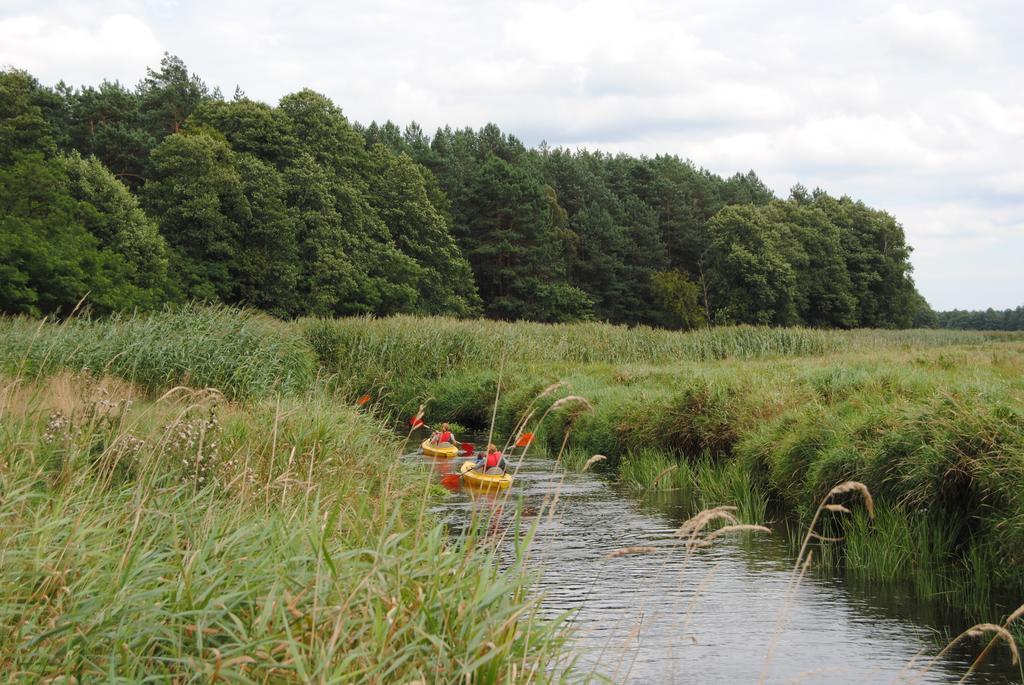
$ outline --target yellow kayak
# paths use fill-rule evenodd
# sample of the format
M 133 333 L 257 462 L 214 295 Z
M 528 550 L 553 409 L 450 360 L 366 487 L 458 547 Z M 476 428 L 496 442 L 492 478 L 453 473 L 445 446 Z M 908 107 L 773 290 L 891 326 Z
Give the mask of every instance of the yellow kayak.
M 459 448 L 453 445 L 442 446 L 432 445 L 430 439 L 429 437 L 421 443 L 422 452 L 427 456 L 433 457 L 452 458 L 457 456 L 459 452 Z
M 483 489 L 495 490 L 506 489 L 511 486 L 513 479 L 511 475 L 506 473 L 501 475 L 488 475 L 479 470 L 472 470 L 476 463 L 472 461 L 467 461 L 462 464 L 460 471 L 463 475 L 463 480 L 466 484 Z

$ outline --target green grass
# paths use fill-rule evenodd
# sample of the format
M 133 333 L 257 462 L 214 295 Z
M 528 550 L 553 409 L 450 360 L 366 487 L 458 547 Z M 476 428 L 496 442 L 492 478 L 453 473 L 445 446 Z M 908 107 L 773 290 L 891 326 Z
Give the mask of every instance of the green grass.
M 401 318 L 301 322 L 320 360 L 349 394 L 372 389 L 381 404 L 402 415 L 426 402 L 428 419 L 453 419 L 470 426 L 486 426 L 499 377 L 502 398 L 497 417 L 498 432 L 509 432 L 540 390 L 558 379 L 568 385 L 538 403 L 539 413 L 565 394 L 583 395 L 593 404 L 593 411 L 571 416 L 568 410 L 557 411 L 537 435 L 550 452 L 557 452 L 567 429 L 571 428 L 566 464 L 581 466 L 592 453 L 609 456 L 597 469 L 614 472 L 641 493 L 670 465 L 678 468 L 658 481 L 657 488 L 693 487 L 702 503 L 740 502 L 746 520 L 763 520 L 769 509 L 806 518 L 832 484 L 851 478 L 864 481 L 886 506 L 907 521 L 912 536 L 950 537 L 948 545 L 916 543 L 914 551 L 929 555 L 921 567 L 887 559 L 881 528 L 851 530 L 845 567 L 851 576 L 899 578 L 932 574 L 961 577 L 987 595 L 981 580 L 1012 592 L 1024 593 L 1024 434 L 1024 347 L 1021 336 L 953 331 L 823 331 L 798 329 L 722 328 L 685 334 L 593 324 L 553 325 Z M 878 546 L 880 561 L 872 566 L 853 543 Z M 930 512 L 923 524 L 911 516 L 923 510 Z
M 791 328 L 787 329 L 747 326 L 710 328 L 688 333 L 679 333 L 640 326 L 632 328 L 599 323 L 549 324 L 469 321 L 437 317 L 395 316 L 383 320 L 367 317 L 336 320 L 306 319 L 298 323 L 321 364 L 345 385 L 403 387 L 412 378 L 436 381 L 452 371 L 473 368 L 498 368 L 499 364 L 559 364 L 660 365 L 686 361 L 744 360 L 784 357 L 820 356 L 841 351 L 853 346 L 865 350 L 917 348 L 977 343 L 998 335 L 961 331 L 862 331 L 846 332 Z
M 645 498 L 651 492 L 670 490 L 680 491 L 690 502 L 690 508 L 694 511 L 726 505 L 737 507 L 736 516 L 742 524 L 759 524 L 768 520 L 768 501 L 763 491 L 753 481 L 751 472 L 736 461 L 718 463 L 705 453 L 692 460 L 678 458 L 666 452 L 657 450 L 644 450 L 627 454 L 619 464 L 618 476 L 621 482 Z M 581 457 L 575 457 L 569 462 L 570 466 L 579 463 Z
M 252 507 L 261 506 L 260 526 L 296 525 L 279 563 L 317 563 L 317 521 L 335 516 L 343 536 L 330 551 L 366 572 L 344 553 L 401 538 L 402 554 L 414 559 L 431 535 L 405 536 L 410 526 L 421 527 L 423 495 L 403 494 L 396 471 L 373 468 L 363 457 L 373 446 L 323 442 L 354 413 L 340 405 L 370 393 L 373 436 L 385 421 L 404 423 L 423 402 L 428 423 L 450 420 L 471 429 L 488 427 L 495 390 L 501 389 L 495 430 L 504 439 L 530 409 L 536 420 L 567 394 L 585 396 L 592 408 L 584 411 L 577 402 L 554 410 L 537 431 L 537 448 L 556 455 L 567 435 L 566 468 L 581 468 L 593 453 L 609 457 L 593 469 L 618 476 L 642 497 L 653 489 L 689 488 L 697 505 L 737 504 L 745 522 L 784 516 L 804 525 L 826 491 L 846 478 L 865 482 L 879 501 L 879 519 L 823 523 L 846 540 L 820 555 L 855 578 L 913 579 L 922 593 L 937 592 L 962 607 L 999 592 L 1024 593 L 1024 343 L 1022 335 L 954 331 L 833 331 L 739 327 L 683 333 L 595 324 L 552 325 L 405 317 L 283 322 L 245 312 L 195 307 L 153 315 L 41 324 L 23 318 L 0 321 L 0 364 L 9 376 L 46 378 L 62 370 L 120 377 L 138 386 L 151 401 L 174 386 L 218 389 L 248 419 L 220 418 L 220 448 L 261 465 L 246 495 L 222 493 L 199 476 L 187 458 L 179 466 L 161 446 L 158 459 L 95 461 L 113 448 L 101 438 L 73 454 L 37 444 L 29 462 L 51 475 L 42 481 L 21 471 L 19 512 L 37 504 L 71 519 L 117 514 L 120 534 L 135 520 L 128 504 L 153 491 L 168 499 L 149 509 L 188 511 L 174 524 L 222 534 L 252 525 Z M 284 414 L 304 445 L 320 444 L 315 462 L 330 470 L 316 476 L 316 508 L 284 484 L 303 480 L 290 456 L 299 438 L 266 437 Z M 218 501 L 216 521 L 191 520 L 199 495 Z M 557 657 L 511 641 L 508 651 L 540 664 Z M 210 418 L 175 394 L 195 434 Z M 337 668 L 334 652 L 323 661 L 322 645 L 307 644 L 316 668 Z M 370 680 L 383 677 L 383 660 L 351 672 Z M 278 541 L 274 528 L 247 528 L 237 535 Z M 26 434 L 6 439 L 12 455 L 24 454 Z M 180 565 L 196 544 L 174 544 Z M 557 380 L 565 384 L 539 400 L 538 394 Z M 452 668 L 465 670 L 474 661 L 465 654 Z M 101 504 L 114 495 L 126 498 L 109 510 Z M 32 556 L 46 560 L 62 542 Z M 434 678 L 428 673 L 404 671 L 402 677 Z M 76 503 L 89 514 L 60 508 Z M 526 596 L 510 590 L 513 605 Z M 473 562 L 486 574 L 488 560 Z M 406 663 L 423 662 L 410 651 Z M 316 605 L 339 598 L 328 593 Z M 312 586 L 302 597 L 319 597 Z
M 149 315 L 124 314 L 104 320 L 72 319 L 62 323 L 42 322 L 25 318 L 0 318 L 0 367 L 10 374 L 31 375 L 45 374 L 64 369 L 116 375 L 156 393 L 180 385 L 200 388 L 213 387 L 231 399 L 264 397 L 276 392 L 292 395 L 310 388 L 317 371 L 315 358 L 301 338 L 289 326 L 264 315 L 218 307 L 190 307 Z
M 10 677 L 37 680 L 221 680 L 236 682 L 500 682 L 556 679 L 564 670 L 565 624 L 538 618 L 522 554 L 500 574 L 491 548 L 472 537 L 451 540 L 426 512 L 431 475 L 397 462 L 399 444 L 376 420 L 322 394 L 226 404 L 215 394 L 181 390 L 156 401 L 119 379 L 63 374 L 31 381 L 6 381 L 0 387 L 0 559 L 0 668 Z

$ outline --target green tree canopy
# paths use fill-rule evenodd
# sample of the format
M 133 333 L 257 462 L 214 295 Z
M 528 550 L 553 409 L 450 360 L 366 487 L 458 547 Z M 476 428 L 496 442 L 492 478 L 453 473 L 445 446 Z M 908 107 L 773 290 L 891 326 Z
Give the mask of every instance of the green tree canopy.
M 216 95 L 210 92 L 205 83 L 195 74 L 190 75 L 187 67 L 179 57 L 165 53 L 158 70 L 147 69 L 146 77 L 138 84 L 137 92 L 140 99 L 140 109 L 143 119 L 151 133 L 158 138 L 181 130 L 185 122 L 192 113 L 203 101 Z
M 656 272 L 651 275 L 652 289 L 660 314 L 660 324 L 670 328 L 689 330 L 703 326 L 707 324 L 700 288 L 684 274 L 678 271 L 668 271 L 666 272 Z
M 490 154 L 470 180 L 465 200 L 474 210 L 457 212 L 466 220 L 463 230 L 465 252 L 472 266 L 488 316 L 505 319 L 533 319 L 545 321 L 573 320 L 589 310 L 592 305 L 590 298 L 567 282 L 561 254 L 559 237 L 552 223 L 552 212 L 545 186 L 521 166 L 510 163 L 495 154 Z
M 417 289 L 420 295 L 421 309 L 434 313 L 444 313 L 456 316 L 471 316 L 480 313 L 481 305 L 469 263 L 463 256 L 452 235 L 445 219 L 431 202 L 423 182 L 423 177 L 413 161 L 404 153 L 396 154 L 377 144 L 372 153 L 375 176 L 373 202 L 379 216 L 388 227 L 397 247 L 406 255 L 414 259 L 419 266 Z
M 19 154 L 30 152 L 46 155 L 53 154 L 56 150 L 51 127 L 38 103 L 41 88 L 38 82 L 26 72 L 17 70 L 0 72 L 0 164 L 9 164 L 15 161 Z
M 708 224 L 709 254 L 709 297 L 715 321 L 719 323 L 744 323 L 778 325 L 798 324 L 797 305 L 797 274 L 791 262 L 796 243 L 786 225 L 775 222 L 755 205 L 726 206 L 716 214 Z
M 95 219 L 100 210 L 73 197 L 65 168 L 61 161 L 36 154 L 25 153 L 17 157 L 12 164 L 0 165 L 0 310 L 11 313 L 64 315 L 71 312 L 80 300 L 87 297 L 88 306 L 99 313 L 152 305 L 152 299 L 132 282 L 132 269 L 118 253 L 103 248 L 100 242 L 85 226 L 83 219 Z
M 58 158 L 67 178 L 70 195 L 91 209 L 80 213 L 83 223 L 89 232 L 98 240 L 101 247 L 120 255 L 131 272 L 130 281 L 148 294 L 147 307 L 155 307 L 164 299 L 171 296 L 173 289 L 168 279 L 169 249 L 155 222 L 146 215 L 135 196 L 95 157 L 84 158 L 76 151 Z
M 176 56 L 166 55 L 133 89 L 109 80 L 95 86 L 43 85 L 22 70 L 0 71 L 0 167 L 7 178 L 4 275 L 5 311 L 63 312 L 86 289 L 97 310 L 150 306 L 187 299 L 244 304 L 281 316 L 416 313 L 558 321 L 594 318 L 620 323 L 691 327 L 703 322 L 896 327 L 972 321 L 996 327 L 995 314 L 934 314 L 914 286 L 905 235 L 896 219 L 859 201 L 797 186 L 781 201 L 753 171 L 722 177 L 675 156 L 640 157 L 527 145 L 492 123 L 478 129 L 443 126 L 429 137 L 416 122 L 353 123 L 328 96 L 306 89 L 284 96 L 275 106 L 246 98 L 240 87 L 228 103 Z M 54 184 L 45 194 L 26 185 L 32 173 Z M 52 268 L 52 284 L 39 280 Z

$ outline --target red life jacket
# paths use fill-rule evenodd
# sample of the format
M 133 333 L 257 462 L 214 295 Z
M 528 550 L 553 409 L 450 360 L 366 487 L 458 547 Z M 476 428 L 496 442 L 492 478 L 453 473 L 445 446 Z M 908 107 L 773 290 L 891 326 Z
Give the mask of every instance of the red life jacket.
M 445 431 L 439 433 L 437 440 L 438 444 L 444 443 L 448 443 L 452 442 L 453 436 L 451 431 Z
M 499 466 L 503 456 L 499 450 L 495 452 L 487 455 L 486 460 L 485 466 L 487 469 Z

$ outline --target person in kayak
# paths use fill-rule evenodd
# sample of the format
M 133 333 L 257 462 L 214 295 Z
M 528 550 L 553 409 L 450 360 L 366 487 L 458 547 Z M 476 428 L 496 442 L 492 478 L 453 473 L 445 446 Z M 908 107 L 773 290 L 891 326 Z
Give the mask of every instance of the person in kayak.
M 441 424 L 440 430 L 434 432 L 431 437 L 431 444 L 434 446 L 446 446 L 455 444 L 455 436 L 451 431 L 447 422 Z
M 488 443 L 486 454 L 478 456 L 473 470 L 482 470 L 487 475 L 502 475 L 507 471 L 508 467 L 507 461 L 502 454 L 493 443 Z

